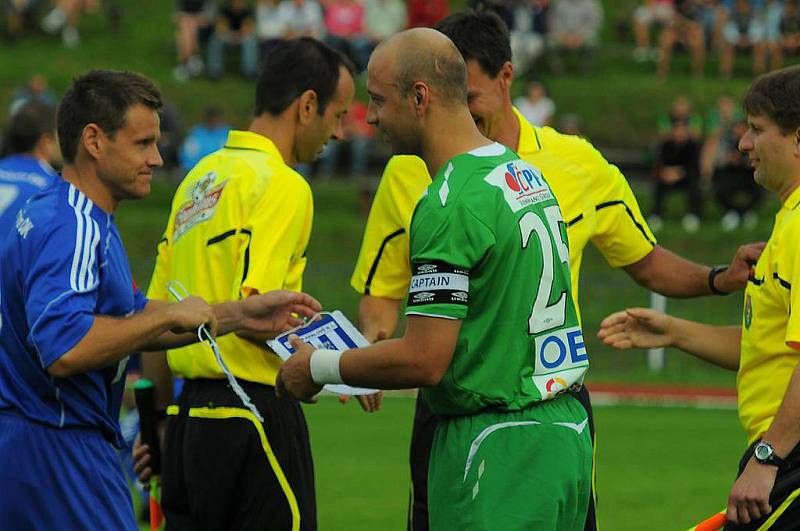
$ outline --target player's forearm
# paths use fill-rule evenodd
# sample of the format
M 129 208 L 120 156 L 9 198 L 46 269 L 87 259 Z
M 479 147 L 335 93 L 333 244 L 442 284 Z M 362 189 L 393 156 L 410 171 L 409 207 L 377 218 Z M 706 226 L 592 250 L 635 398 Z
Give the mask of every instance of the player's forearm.
M 76 345 L 47 368 L 48 372 L 55 377 L 64 377 L 105 367 L 117 362 L 134 352 L 146 349 L 176 325 L 167 309 L 163 308 L 143 311 L 124 318 L 116 318 L 96 315 L 92 326 L 84 337 Z M 181 336 L 173 334 L 177 340 L 185 336 L 187 340 L 184 344 L 190 342 L 191 337 L 187 334 Z
M 800 441 L 800 365 L 796 366 L 780 407 L 770 427 L 761 439 L 772 445 L 777 455 L 785 458 Z
M 359 302 L 358 315 L 358 321 L 360 330 L 366 339 L 371 342 L 391 338 L 397 327 L 399 313 L 402 302 L 399 300 L 364 295 Z
M 738 370 L 740 357 L 741 328 L 737 326 L 733 327 L 714 326 L 672 317 L 670 323 L 670 345 L 715 365 L 732 370 Z
M 342 380 L 349 385 L 382 389 L 402 389 L 436 385 L 445 373 L 447 366 L 435 362 L 435 355 L 431 355 L 424 348 L 416 349 L 404 338 L 382 341 L 368 347 L 346 351 L 340 359 L 339 367 Z
M 708 282 L 709 267 L 689 261 L 656 244 L 652 252 L 639 261 L 623 268 L 637 283 L 650 290 L 671 298 L 687 298 L 707 295 L 711 294 Z

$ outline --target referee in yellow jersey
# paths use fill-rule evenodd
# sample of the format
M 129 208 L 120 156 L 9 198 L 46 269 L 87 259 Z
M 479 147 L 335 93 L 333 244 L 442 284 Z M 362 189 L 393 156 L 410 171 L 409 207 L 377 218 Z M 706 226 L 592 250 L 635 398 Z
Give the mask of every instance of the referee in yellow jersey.
M 555 193 L 567 224 L 573 295 L 577 310 L 578 277 L 584 248 L 591 240 L 612 267 L 622 268 L 639 284 L 668 296 L 683 297 L 728 293 L 742 288 L 746 281 L 750 261 L 758 256 L 758 246 L 743 246 L 728 268 L 711 268 L 690 262 L 658 246 L 641 213 L 637 202 L 624 176 L 587 141 L 579 137 L 561 134 L 548 127 L 534 127 L 512 106 L 510 88 L 514 77 L 508 31 L 501 19 L 492 12 L 467 10 L 454 14 L 440 22 L 436 28 L 452 40 L 466 60 L 468 73 L 468 99 L 470 110 L 483 135 L 508 146 L 541 171 Z M 414 207 L 431 180 L 423 160 L 413 156 L 394 156 L 386 166 L 372 206 L 351 285 L 363 295 L 359 305 L 359 324 L 366 337 L 372 341 L 391 337 L 395 330 L 402 302 L 407 296 L 410 279 L 408 231 Z M 436 421 L 422 400 L 418 398 L 412 437 L 410 457 L 412 488 L 408 519 L 409 530 L 428 530 L 427 491 L 428 462 Z M 579 397 L 589 413 L 590 429 L 594 431 L 588 394 L 584 389 Z M 596 529 L 593 500 L 586 525 L 587 531 Z
M 673 346 L 727 369 L 737 370 L 738 412 L 750 446 L 739 463 L 739 474 L 728 499 L 726 531 L 784 531 L 800 529 L 800 314 L 797 310 L 800 306 L 800 67 L 794 66 L 761 76 L 750 87 L 743 100 L 749 128 L 738 144 L 741 152 L 747 153 L 757 184 L 777 194 L 781 204 L 770 238 L 755 266 L 745 290 L 743 315 L 741 326 L 725 327 L 705 325 L 671 317 L 646 309 L 633 309 L 611 315 L 603 321 L 600 336 L 608 344 L 620 348 L 660 346 Z
M 327 141 L 341 136 L 342 120 L 354 95 L 353 69 L 343 56 L 313 38 L 300 38 L 284 42 L 270 50 L 257 81 L 254 117 L 248 131 L 230 131 L 225 147 L 201 160 L 177 187 L 165 233 L 158 246 L 158 255 L 148 294 L 149 298 L 168 300 L 167 283 L 179 280 L 191 294 L 201 296 L 210 302 L 236 300 L 275 289 L 300 290 L 313 216 L 312 195 L 308 183 L 290 166 L 315 159 Z M 299 404 L 291 398 L 275 398 L 274 385 L 281 358 L 266 349 L 264 334 L 230 335 L 218 339 L 221 356 L 264 418 L 263 423 L 241 404 L 207 344 L 171 350 L 166 355 L 171 372 L 186 379 L 179 400 L 168 411 L 162 482 L 162 507 L 170 530 L 316 530 L 316 512 L 313 468 L 306 423 Z M 160 398 L 170 396 L 163 372 L 151 365 L 144 367 L 145 375 L 159 375 Z

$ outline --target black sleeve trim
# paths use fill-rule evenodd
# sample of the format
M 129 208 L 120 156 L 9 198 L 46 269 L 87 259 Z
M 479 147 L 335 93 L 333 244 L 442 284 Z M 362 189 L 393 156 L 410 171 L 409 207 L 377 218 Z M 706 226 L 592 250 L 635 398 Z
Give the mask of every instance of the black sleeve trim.
M 792 286 L 789 282 L 779 277 L 777 273 L 773 273 L 773 278 L 777 280 L 780 284 L 783 287 L 787 289 L 791 290 Z
M 365 295 L 370 295 L 371 284 L 377 271 L 378 266 L 384 250 L 387 244 L 393 239 L 405 233 L 405 228 L 401 228 L 385 237 L 380 246 L 377 254 L 369 271 L 365 286 Z
M 750 282 L 757 286 L 761 286 L 763 283 L 763 278 L 761 279 L 756 278 L 753 273 L 751 273 L 748 278 L 748 282 Z
M 648 243 L 650 243 L 654 248 L 655 242 L 649 238 L 644 228 L 636 219 L 633 212 L 630 208 L 624 201 L 620 200 L 616 200 L 599 204 L 595 208 L 597 212 L 603 209 L 618 205 L 623 205 L 626 212 L 634 224 L 637 228 L 642 234 Z

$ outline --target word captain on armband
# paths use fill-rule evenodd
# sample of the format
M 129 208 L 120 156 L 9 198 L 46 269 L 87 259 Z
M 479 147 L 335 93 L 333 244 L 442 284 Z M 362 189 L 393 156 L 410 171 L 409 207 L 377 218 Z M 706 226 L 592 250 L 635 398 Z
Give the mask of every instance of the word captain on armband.
M 285 361 L 296 352 L 289 341 L 289 335 L 297 335 L 301 340 L 317 349 L 324 349 L 340 351 L 368 346 L 369 342 L 363 336 L 341 311 L 321 312 L 310 321 L 296 328 L 286 332 L 267 342 L 268 347 Z M 358 388 L 343 384 L 325 384 L 323 389 L 329 392 L 342 395 L 368 395 L 378 393 L 377 389 Z

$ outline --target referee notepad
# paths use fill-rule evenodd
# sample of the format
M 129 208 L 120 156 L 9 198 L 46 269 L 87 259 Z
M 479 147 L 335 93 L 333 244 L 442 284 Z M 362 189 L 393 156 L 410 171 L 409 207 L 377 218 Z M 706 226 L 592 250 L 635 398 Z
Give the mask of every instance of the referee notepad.
M 341 351 L 356 348 L 369 346 L 369 343 L 340 310 L 332 312 L 323 312 L 317 315 L 314 320 L 282 334 L 273 339 L 267 341 L 268 346 L 285 361 L 296 352 L 289 342 L 289 335 L 297 335 L 305 342 L 316 348 L 321 348 Z M 353 387 L 343 384 L 327 384 L 322 389 L 333 393 L 345 395 L 365 395 L 377 393 L 379 390 Z

